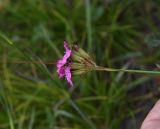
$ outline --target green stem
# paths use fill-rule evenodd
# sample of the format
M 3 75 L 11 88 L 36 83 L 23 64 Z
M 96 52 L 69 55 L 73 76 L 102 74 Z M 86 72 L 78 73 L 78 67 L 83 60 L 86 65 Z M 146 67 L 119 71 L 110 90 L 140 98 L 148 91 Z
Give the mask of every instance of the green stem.
M 123 72 L 134 73 L 145 74 L 149 74 L 160 75 L 160 71 L 154 71 L 142 70 L 138 70 L 124 69 L 119 69 L 111 68 L 107 68 L 99 66 L 96 66 L 95 70 L 102 71 L 115 72 Z

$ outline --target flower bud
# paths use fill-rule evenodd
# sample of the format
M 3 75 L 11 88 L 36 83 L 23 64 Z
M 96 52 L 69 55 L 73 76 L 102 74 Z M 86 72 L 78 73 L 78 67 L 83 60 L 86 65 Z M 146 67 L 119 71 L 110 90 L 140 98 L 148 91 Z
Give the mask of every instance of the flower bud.
M 96 66 L 96 64 L 92 59 L 89 54 L 84 51 L 84 50 L 80 48 L 76 45 L 77 46 L 73 46 L 72 49 L 72 55 L 71 59 L 72 57 L 72 62 L 71 67 L 73 74 L 76 74 L 77 75 L 85 73 L 93 70 Z

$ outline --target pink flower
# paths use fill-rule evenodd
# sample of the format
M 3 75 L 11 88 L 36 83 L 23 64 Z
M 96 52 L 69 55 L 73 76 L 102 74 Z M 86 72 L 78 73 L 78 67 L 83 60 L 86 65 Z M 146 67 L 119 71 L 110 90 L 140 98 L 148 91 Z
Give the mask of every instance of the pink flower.
M 73 86 L 72 79 L 71 69 L 69 65 L 70 65 L 71 61 L 70 63 L 68 59 L 71 57 L 72 51 L 68 46 L 67 42 L 65 40 L 64 43 L 65 53 L 62 59 L 58 60 L 57 65 L 57 71 L 59 78 L 61 78 L 65 77 L 70 86 Z

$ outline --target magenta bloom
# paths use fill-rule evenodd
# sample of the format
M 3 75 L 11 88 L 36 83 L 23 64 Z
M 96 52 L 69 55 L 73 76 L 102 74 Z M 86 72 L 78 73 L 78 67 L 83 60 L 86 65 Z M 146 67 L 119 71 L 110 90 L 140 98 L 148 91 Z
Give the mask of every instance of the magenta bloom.
M 61 78 L 65 77 L 70 86 L 73 86 L 72 79 L 72 77 L 70 65 L 71 62 L 70 62 L 67 60 L 71 57 L 72 51 L 68 46 L 67 42 L 65 40 L 64 43 L 65 53 L 62 59 L 58 60 L 57 65 L 57 71 L 59 78 Z

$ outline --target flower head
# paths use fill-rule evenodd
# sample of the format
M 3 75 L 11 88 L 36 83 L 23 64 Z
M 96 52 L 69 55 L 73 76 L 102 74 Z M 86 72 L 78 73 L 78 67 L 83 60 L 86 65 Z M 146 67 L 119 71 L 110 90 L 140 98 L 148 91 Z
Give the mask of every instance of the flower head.
M 63 57 L 63 58 L 58 60 L 57 63 L 57 71 L 59 78 L 61 78 L 65 77 L 70 86 L 73 86 L 72 79 L 72 75 L 70 69 L 71 69 L 70 66 L 70 62 L 67 60 L 71 57 L 72 51 L 68 46 L 67 42 L 65 40 L 64 42 L 65 53 Z
M 69 48 L 67 43 L 68 42 L 64 41 L 65 54 L 64 54 L 63 58 L 58 60 L 57 65 L 57 71 L 59 78 L 66 78 L 66 79 L 70 86 L 73 86 L 72 78 L 72 74 L 77 75 L 85 73 L 89 71 L 95 70 L 93 69 L 97 66 L 96 65 L 92 59 L 83 49 L 79 48 L 80 47 L 76 44 L 73 44 L 72 49 Z

